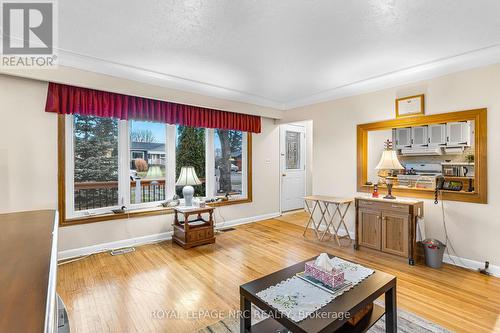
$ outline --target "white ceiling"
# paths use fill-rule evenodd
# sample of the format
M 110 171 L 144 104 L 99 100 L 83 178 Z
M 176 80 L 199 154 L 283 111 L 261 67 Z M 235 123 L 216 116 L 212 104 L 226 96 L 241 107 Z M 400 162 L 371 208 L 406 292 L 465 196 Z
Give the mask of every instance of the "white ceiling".
M 354 93 L 370 86 L 374 89 L 382 85 L 395 82 L 392 78 L 408 81 L 418 77 L 420 72 L 435 76 L 441 67 L 450 71 L 485 62 L 500 62 L 500 1 L 496 0 L 275 0 L 157 0 L 143 1 L 121 0 L 66 0 L 58 2 L 60 64 L 216 96 L 284 109 Z

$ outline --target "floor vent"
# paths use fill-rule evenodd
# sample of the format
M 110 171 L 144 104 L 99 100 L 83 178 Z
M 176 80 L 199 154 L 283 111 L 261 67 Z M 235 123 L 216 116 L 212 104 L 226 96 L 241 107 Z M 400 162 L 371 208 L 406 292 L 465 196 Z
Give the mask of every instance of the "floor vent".
M 113 256 L 124 254 L 136 251 L 134 247 L 129 247 L 127 248 L 118 249 L 110 251 L 110 254 Z
M 236 230 L 235 228 L 229 227 L 230 228 L 219 229 L 219 231 L 223 233 Z

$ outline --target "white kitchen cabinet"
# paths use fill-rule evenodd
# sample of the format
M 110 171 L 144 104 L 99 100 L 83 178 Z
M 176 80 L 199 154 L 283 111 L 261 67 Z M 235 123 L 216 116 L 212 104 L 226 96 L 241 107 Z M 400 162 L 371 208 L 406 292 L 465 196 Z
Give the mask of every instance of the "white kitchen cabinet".
M 411 147 L 411 128 L 409 127 L 407 128 L 397 128 L 395 131 L 395 147 L 396 149 L 400 149 L 408 147 Z
M 428 143 L 429 147 L 435 147 L 442 146 L 446 144 L 446 124 L 435 124 L 433 125 L 429 125 L 428 128 Z
M 418 147 L 427 146 L 428 144 L 428 130 L 427 126 L 419 126 L 417 127 L 412 127 L 411 130 L 411 147 Z
M 452 122 L 446 124 L 446 145 L 450 147 L 470 146 L 471 130 L 471 122 Z

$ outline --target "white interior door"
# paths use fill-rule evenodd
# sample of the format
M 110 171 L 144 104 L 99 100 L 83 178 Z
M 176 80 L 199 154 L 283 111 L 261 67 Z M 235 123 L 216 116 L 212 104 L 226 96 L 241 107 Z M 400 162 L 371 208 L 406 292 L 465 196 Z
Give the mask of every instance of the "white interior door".
M 280 125 L 280 142 L 281 174 L 281 211 L 287 211 L 304 208 L 305 184 L 305 127 L 297 125 Z

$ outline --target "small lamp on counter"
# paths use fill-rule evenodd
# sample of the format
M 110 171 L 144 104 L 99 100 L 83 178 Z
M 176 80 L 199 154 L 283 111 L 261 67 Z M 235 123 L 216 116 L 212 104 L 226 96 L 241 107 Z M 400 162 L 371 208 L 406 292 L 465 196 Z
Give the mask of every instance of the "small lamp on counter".
M 396 197 L 392 195 L 392 190 L 394 177 L 393 176 L 393 171 L 400 170 L 404 169 L 404 168 L 399 161 L 396 152 L 393 148 L 391 141 L 387 140 L 384 144 L 385 148 L 382 154 L 380 161 L 376 167 L 377 170 L 385 170 L 389 172 L 389 175 L 385 177 L 388 192 L 384 199 L 396 199 Z
M 180 174 L 175 186 L 183 186 L 183 195 L 185 202 L 185 206 L 192 206 L 192 201 L 194 193 L 194 189 L 192 185 L 198 185 L 202 184 L 196 174 L 194 167 L 190 166 L 186 166 L 181 168 Z

